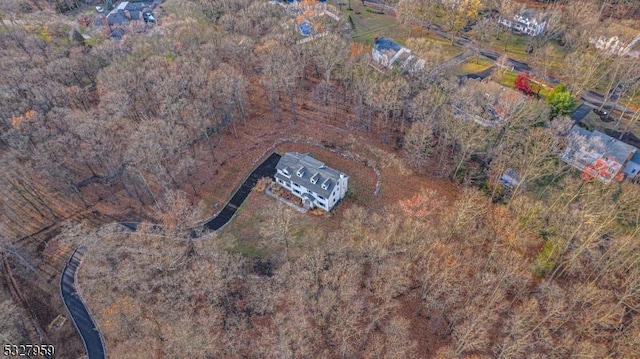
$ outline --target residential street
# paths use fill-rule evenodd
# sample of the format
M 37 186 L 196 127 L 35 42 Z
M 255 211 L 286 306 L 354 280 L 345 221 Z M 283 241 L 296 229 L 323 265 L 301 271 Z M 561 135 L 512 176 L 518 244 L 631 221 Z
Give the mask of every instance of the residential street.
M 609 112 L 618 111 L 630 116 L 635 113 L 627 107 L 617 102 L 615 91 L 610 98 L 605 101 L 605 96 L 592 90 L 586 90 L 579 98 L 593 108 L 601 108 Z M 550 76 L 546 76 L 539 73 L 527 63 L 508 57 L 505 65 L 519 72 L 528 72 L 553 84 L 559 84 L 559 80 Z M 432 24 L 424 24 L 423 26 L 433 32 L 446 39 L 450 39 L 451 35 L 440 26 Z M 455 36 L 455 45 L 467 48 L 474 46 L 473 40 L 462 36 Z M 491 50 L 481 49 L 480 55 L 495 62 L 502 56 L 502 54 Z M 367 0 L 367 2 L 375 3 L 379 3 L 379 0 Z M 479 78 L 473 75 L 469 78 Z M 484 75 L 488 75 L 486 72 Z

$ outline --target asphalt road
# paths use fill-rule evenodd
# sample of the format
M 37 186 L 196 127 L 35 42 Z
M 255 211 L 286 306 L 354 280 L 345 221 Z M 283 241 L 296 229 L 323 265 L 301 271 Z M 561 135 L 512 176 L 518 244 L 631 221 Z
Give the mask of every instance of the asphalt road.
M 61 276 L 60 288 L 63 301 L 75 325 L 81 336 L 89 359 L 95 359 L 106 358 L 106 351 L 101 334 L 82 299 L 78 293 L 76 287 L 76 278 L 79 265 L 86 249 L 85 247 L 79 247 L 74 252 L 64 269 Z
M 64 303 L 77 329 L 81 336 L 89 359 L 106 359 L 106 349 L 101 333 L 92 318 L 85 304 L 76 289 L 76 283 L 77 271 L 86 248 L 80 245 L 74 252 L 62 272 L 60 286 L 61 295 Z M 249 175 L 222 210 L 215 216 L 204 224 L 205 228 L 216 231 L 228 223 L 233 217 L 238 209 L 246 199 L 261 177 L 274 177 L 276 170 L 276 166 L 281 156 L 274 152 Z M 137 222 L 123 222 L 119 224 L 130 231 L 136 231 L 138 226 Z M 189 236 L 193 239 L 197 238 L 200 231 L 191 228 Z

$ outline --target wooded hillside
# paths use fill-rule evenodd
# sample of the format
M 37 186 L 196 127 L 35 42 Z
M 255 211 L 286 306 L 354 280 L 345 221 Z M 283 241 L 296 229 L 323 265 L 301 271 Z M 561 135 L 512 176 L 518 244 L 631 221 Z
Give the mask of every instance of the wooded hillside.
M 354 1 L 352 11 L 329 0 L 340 20 L 322 16 L 313 29 L 326 35 L 308 41 L 296 30 L 299 20 L 277 4 L 254 0 L 167 0 L 154 10 L 158 23 L 130 22 L 121 39 L 114 38 L 92 2 L 3 1 L 0 7 L 0 243 L 7 284 L 14 277 L 27 309 L 1 326 L 6 340 L 22 340 L 32 319 L 44 329 L 62 359 L 79 357 L 82 348 L 71 322 L 55 327 L 67 313 L 58 298 L 59 274 L 73 250 L 81 244 L 90 246 L 79 274 L 79 287 L 104 335 L 110 357 L 197 358 L 220 357 L 366 357 L 633 358 L 640 350 L 640 186 L 630 181 L 607 184 L 586 180 L 560 159 L 572 121 L 568 116 L 582 94 L 594 89 L 629 112 L 611 112 L 607 127 L 623 135 L 638 135 L 639 60 L 596 50 L 589 42 L 590 33 L 613 22 L 633 28 L 634 2 L 603 0 L 545 2 L 553 20 L 546 35 L 530 39 L 495 24 L 489 8 L 512 15 L 522 3 L 509 1 L 477 1 L 480 5 L 447 16 L 440 1 L 400 0 L 394 13 Z M 286 141 L 301 148 L 322 148 L 336 156 L 352 154 L 370 175 L 380 168 L 380 178 L 353 179 L 354 183 L 382 183 L 380 195 L 352 190 L 335 212 L 317 217 L 288 210 L 256 190 L 230 226 L 196 241 L 185 241 L 186 229 L 217 212 L 259 160 Z M 399 36 L 398 42 L 425 60 L 424 71 L 411 72 L 372 66 L 371 53 L 375 35 L 387 31 Z M 465 79 L 460 66 L 493 71 L 484 83 Z M 123 233 L 115 223 L 121 221 L 160 223 L 163 229 L 145 224 L 137 233 Z M 532 66 L 525 79 L 506 65 L 509 55 Z M 518 170 L 518 184 L 507 189 L 500 180 L 507 170 Z M 481 57 L 482 48 L 505 51 L 496 61 Z M 23 304 L 0 297 L 3 313 Z M 554 92 L 548 86 L 551 75 L 567 83 Z M 441 23 L 445 38 L 423 23 Z M 514 86 L 515 90 L 493 90 L 485 84 Z M 459 45 L 462 33 L 472 42 Z

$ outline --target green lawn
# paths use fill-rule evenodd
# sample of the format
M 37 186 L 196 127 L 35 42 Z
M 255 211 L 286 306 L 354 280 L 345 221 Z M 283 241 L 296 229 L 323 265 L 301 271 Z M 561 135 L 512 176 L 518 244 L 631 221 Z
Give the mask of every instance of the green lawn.
M 435 35 L 431 33 L 421 35 L 430 41 L 438 44 L 445 55 L 445 58 L 448 59 L 456 56 L 463 53 L 464 49 L 460 47 L 456 46 L 452 46 L 449 40 Z
M 413 27 L 399 23 L 392 13 L 377 14 L 371 11 L 377 11 L 380 9 L 362 5 L 361 1 L 351 1 L 351 6 L 352 10 L 348 10 L 348 5 L 343 5 L 341 16 L 345 18 L 348 23 L 349 15 L 353 23 L 352 40 L 369 45 L 373 45 L 375 38 L 381 36 L 389 38 L 401 44 L 406 45 L 406 40 L 411 37 L 416 38 L 424 38 L 431 42 L 436 43 L 440 46 L 446 58 L 451 58 L 463 52 L 462 48 L 452 46 L 449 41 L 417 27 Z M 327 2 L 339 9 L 338 3 L 342 3 L 342 1 L 330 0 Z
M 497 73 L 500 73 L 494 78 L 496 78 L 498 83 L 502 85 L 510 88 L 514 88 L 515 86 L 515 81 L 519 73 L 515 71 L 508 70 L 504 70 L 502 71 L 498 70 Z
M 493 61 L 482 57 L 476 56 L 460 65 L 459 70 L 459 74 L 469 74 L 478 73 L 488 69 L 494 65 Z
M 220 236 L 232 250 L 241 253 L 249 258 L 262 257 L 279 257 L 284 249 L 284 243 L 271 241 L 266 242 L 260 230 L 275 212 L 276 206 L 284 206 L 275 199 L 259 191 L 254 190 L 240 207 L 235 216 L 220 232 Z M 306 246 L 311 245 L 320 238 L 314 230 L 320 226 L 329 223 L 321 218 L 309 213 L 303 214 L 285 207 L 291 216 L 291 224 L 289 233 L 290 249 L 300 248 Z
M 410 36 L 410 28 L 398 23 L 392 14 L 377 14 L 370 11 L 378 11 L 378 9 L 362 5 L 360 1 L 351 1 L 352 10 L 349 10 L 347 5 L 342 6 L 342 16 L 349 22 L 349 17 L 351 17 L 353 25 L 352 32 L 352 38 L 356 41 L 372 45 L 376 36 L 381 36 L 389 37 L 401 42 Z M 343 1 L 332 0 L 328 2 L 338 8 L 338 3 Z
M 397 22 L 395 16 L 391 13 L 378 14 L 374 12 L 380 9 L 362 5 L 362 2 L 353 0 L 351 3 L 352 10 L 348 10 L 348 5 L 342 6 L 342 11 L 341 15 L 349 22 L 348 18 L 350 16 L 355 26 L 353 27 L 352 38 L 356 41 L 371 45 L 373 44 L 375 37 L 380 36 L 391 38 L 401 43 L 411 36 L 416 36 L 416 34 L 412 34 L 412 28 Z M 329 3 L 339 9 L 338 3 L 343 3 L 343 1 L 330 0 Z

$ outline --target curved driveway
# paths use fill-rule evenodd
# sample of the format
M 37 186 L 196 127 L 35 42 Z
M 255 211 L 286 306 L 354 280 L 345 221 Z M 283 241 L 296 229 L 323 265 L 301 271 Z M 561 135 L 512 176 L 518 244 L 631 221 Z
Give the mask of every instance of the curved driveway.
M 210 220 L 204 224 L 204 227 L 211 230 L 218 230 L 230 221 L 235 214 L 237 210 L 249 195 L 252 189 L 257 183 L 260 178 L 265 177 L 273 177 L 276 172 L 276 166 L 281 156 L 276 153 L 273 153 L 259 166 L 251 173 L 220 212 Z
M 63 301 L 75 325 L 81 336 L 89 359 L 95 359 L 106 358 L 106 351 L 101 334 L 82 299 L 76 289 L 75 284 L 79 265 L 86 248 L 81 246 L 75 250 L 64 269 L 61 276 L 60 288 Z
M 86 250 L 85 246 L 80 246 L 74 252 L 62 272 L 60 284 L 61 297 L 77 329 L 81 336 L 89 359 L 106 359 L 106 348 L 100 331 L 91 316 L 84 302 L 77 291 L 76 286 L 77 271 Z M 237 210 L 246 199 L 252 189 L 261 177 L 273 177 L 276 171 L 276 165 L 281 156 L 274 152 L 251 173 L 220 212 L 204 224 L 205 228 L 216 231 L 228 223 L 233 217 Z M 137 222 L 123 222 L 122 226 L 132 231 L 137 230 Z M 198 231 L 191 229 L 191 237 L 196 239 Z

